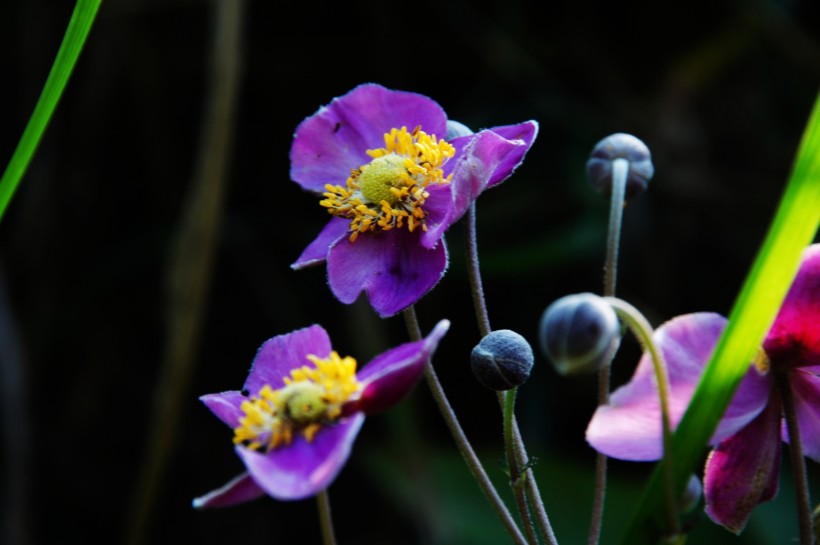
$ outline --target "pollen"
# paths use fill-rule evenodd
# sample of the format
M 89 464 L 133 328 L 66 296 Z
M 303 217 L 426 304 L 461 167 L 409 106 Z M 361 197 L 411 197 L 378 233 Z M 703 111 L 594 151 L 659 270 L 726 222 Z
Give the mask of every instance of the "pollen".
M 432 185 L 449 184 L 452 174 L 445 176 L 442 167 L 455 153 L 455 148 L 447 142 L 426 133 L 418 126 L 411 133 L 404 127 L 392 130 L 384 135 L 385 147 L 366 151 L 372 160 L 367 164 L 352 170 L 345 186 L 327 184 L 320 204 L 332 215 L 350 219 L 350 239 L 353 243 L 361 233 L 406 228 L 411 232 L 418 228 L 425 232 L 427 214 L 422 207 L 430 194 L 426 188 Z
M 284 377 L 285 386 L 275 390 L 269 385 L 263 386 L 258 393 L 242 403 L 241 408 L 243 415 L 234 431 L 234 443 L 265 452 L 290 444 L 300 433 L 309 443 L 323 427 L 331 425 L 339 419 L 344 404 L 359 394 L 362 387 L 356 378 L 356 360 L 351 357 L 340 357 L 334 350 L 326 359 L 309 354 L 307 358 L 314 366 L 305 365 L 290 372 L 290 376 Z

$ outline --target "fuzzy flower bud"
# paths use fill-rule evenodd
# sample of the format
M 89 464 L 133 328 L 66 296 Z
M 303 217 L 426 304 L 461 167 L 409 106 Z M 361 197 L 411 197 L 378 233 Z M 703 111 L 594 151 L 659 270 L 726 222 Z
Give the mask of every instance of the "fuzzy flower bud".
M 650 151 L 643 141 L 627 133 L 615 133 L 599 141 L 594 147 L 586 166 L 589 183 L 598 191 L 607 197 L 611 196 L 613 161 L 618 158 L 626 159 L 629 163 L 626 185 L 625 197 L 626 201 L 645 191 L 654 173 L 654 169 Z
M 609 363 L 620 343 L 620 325 L 615 312 L 611 306 L 600 297 L 591 293 L 582 293 L 562 297 L 551 304 L 542 315 L 539 327 L 539 341 L 542 352 L 551 362 L 560 375 L 573 375 L 597 371 L 603 366 Z
M 471 354 L 471 367 L 474 374 L 480 383 L 491 389 L 499 391 L 508 390 L 524 383 L 528 378 L 534 362 L 533 349 L 523 336 L 511 330 L 496 330 L 485 336 L 473 350 Z
M 703 492 L 703 487 L 700 478 L 695 475 L 692 475 L 689 480 L 686 488 L 681 499 L 680 508 L 682 513 L 689 513 L 697 506 L 701 499 Z

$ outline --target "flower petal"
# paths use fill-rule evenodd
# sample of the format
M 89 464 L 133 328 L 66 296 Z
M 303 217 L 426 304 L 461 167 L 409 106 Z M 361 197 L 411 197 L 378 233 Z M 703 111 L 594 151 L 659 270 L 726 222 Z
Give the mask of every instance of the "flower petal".
M 820 290 L 820 244 L 813 244 L 804 250 L 800 267 L 793 283 L 764 342 L 764 349 L 775 366 L 820 366 Z
M 436 102 L 424 95 L 408 92 L 390 90 L 376 84 L 364 84 L 358 86 L 343 96 L 335 98 L 329 105 L 321 108 L 312 116 L 303 121 L 297 128 L 290 153 L 292 179 L 306 189 L 321 192 L 326 184 L 344 184 L 353 169 L 369 163 L 371 159 L 366 150 L 384 147 L 384 134 L 395 128 L 407 127 L 411 131 L 418 125 L 427 133 L 442 137 L 446 136 L 446 114 Z
M 329 249 L 335 242 L 348 235 L 349 230 L 350 220 L 341 218 L 333 217 L 325 226 L 318 236 L 305 249 L 297 260 L 291 266 L 292 269 L 297 270 L 325 263 Z
M 252 395 L 256 395 L 264 385 L 270 385 L 274 390 L 284 386 L 283 377 L 288 376 L 291 370 L 306 365 L 311 365 L 307 357 L 311 354 L 322 358 L 328 356 L 332 349 L 329 337 L 325 330 L 319 325 L 312 326 L 274 337 L 264 342 L 258 350 L 243 388 Z
M 801 441 L 804 455 L 820 463 L 820 377 L 804 368 L 799 368 L 791 372 L 790 381 L 793 391 L 793 395 L 795 402 Z M 783 440 L 789 443 L 789 435 L 784 421 L 782 431 Z
M 312 496 L 329 486 L 344 465 L 349 456 L 355 439 L 366 417 L 361 413 L 357 413 L 331 427 L 324 428 L 317 433 L 312 442 L 308 442 L 302 435 L 295 437 L 289 446 L 276 449 L 266 453 L 260 453 L 241 446 L 236 447 L 237 452 L 245 464 L 248 471 L 259 486 L 269 495 L 280 500 L 297 500 Z
M 777 494 L 781 449 L 779 430 L 780 424 L 780 402 L 774 397 L 765 410 L 738 433 L 718 445 L 708 458 L 705 471 L 704 486 L 706 504 L 705 509 L 708 517 L 737 534 L 742 531 L 755 507 L 774 498 Z
M 419 341 L 404 344 L 394 348 L 378 356 L 358 372 L 357 379 L 363 384 L 363 390 L 359 399 L 353 403 L 355 409 L 371 414 L 386 410 L 400 401 L 415 387 L 423 374 L 426 363 L 431 358 L 441 339 L 450 327 L 449 320 L 441 320 L 427 337 Z
M 419 245 L 417 232 L 411 233 L 404 229 L 393 230 L 371 236 L 361 236 L 354 242 L 344 239 L 333 246 L 328 255 L 328 277 L 331 290 L 342 303 L 353 303 L 362 291 L 366 292 L 371 305 L 381 317 L 391 316 L 413 304 L 433 288 L 443 275 L 447 265 L 446 247 L 443 240 L 434 248 L 428 249 Z
M 500 127 L 501 134 L 494 129 L 483 130 L 473 135 L 456 138 L 452 142 L 457 151 L 455 155 L 445 166 L 445 173 L 452 173 L 451 194 L 447 195 L 452 201 L 450 205 L 435 204 L 436 196 L 432 194 L 425 204 L 430 207 L 437 207 L 449 212 L 442 218 L 428 217 L 428 230 L 422 236 L 422 244 L 427 247 L 433 247 L 451 225 L 460 219 L 474 200 L 487 188 L 499 183 L 511 175 L 513 171 L 523 160 L 537 133 L 537 122 L 532 121 L 521 124 Z M 509 140 L 505 135 L 514 136 Z
M 238 391 L 226 391 L 226 392 L 204 395 L 199 398 L 216 416 L 231 428 L 236 428 L 239 424 L 239 419 L 245 415 L 241 408 L 241 404 L 249 398 Z
M 658 460 L 662 454 L 662 431 L 660 407 L 654 371 L 649 355 L 644 353 L 631 380 L 611 394 L 610 403 L 597 409 L 587 429 L 587 441 L 598 451 L 615 458 L 639 461 Z M 678 424 L 690 401 L 705 366 L 726 323 L 726 319 L 715 313 L 695 313 L 676 317 L 656 329 L 653 338 L 666 360 L 670 391 L 669 405 L 670 423 L 673 428 Z M 769 381 L 751 368 L 742 381 L 712 440 L 717 442 L 737 431 L 757 415 L 766 405 Z
M 263 495 L 264 492 L 248 473 L 242 473 L 220 488 L 210 492 L 193 500 L 193 507 L 197 509 L 216 508 L 226 507 L 253 500 Z

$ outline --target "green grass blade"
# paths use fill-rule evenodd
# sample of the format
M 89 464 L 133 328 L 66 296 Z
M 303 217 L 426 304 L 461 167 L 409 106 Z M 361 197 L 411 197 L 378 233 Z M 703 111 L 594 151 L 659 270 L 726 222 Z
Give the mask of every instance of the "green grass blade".
M 682 493 L 690 475 L 702 473 L 699 465 L 708 442 L 769 329 L 796 273 L 803 249 L 813 241 L 820 224 L 820 95 L 818 95 L 800 144 L 790 179 L 766 238 L 730 314 L 727 327 L 720 339 L 690 404 L 673 437 L 675 487 Z M 621 543 L 630 545 L 655 544 L 663 531 L 662 470 L 660 462 L 655 469 L 632 521 Z
M 0 218 L 1 220 L 14 194 L 30 163 L 69 79 L 94 21 L 102 0 L 78 0 L 68 26 L 66 33 L 34 110 L 6 169 L 0 181 Z

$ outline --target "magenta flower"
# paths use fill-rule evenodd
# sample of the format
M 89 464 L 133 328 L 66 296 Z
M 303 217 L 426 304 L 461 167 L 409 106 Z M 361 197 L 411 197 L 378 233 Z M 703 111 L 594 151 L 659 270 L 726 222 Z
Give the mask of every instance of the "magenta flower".
M 820 461 L 820 304 L 820 244 L 814 244 L 804 251 L 799 271 L 763 344 L 760 358 L 749 368 L 710 442 L 716 446 L 709 455 L 705 469 L 704 490 L 707 514 L 716 522 L 740 534 L 756 505 L 773 499 L 777 492 L 781 452 L 780 442 L 789 440 L 782 414 L 782 404 L 776 381 L 788 381 L 795 400 L 804 454 L 815 461 Z M 587 440 L 596 450 L 612 457 L 627 460 L 658 460 L 662 454 L 661 422 L 657 390 L 649 356 L 644 354 L 630 382 L 615 391 L 609 403 L 598 408 L 587 429 Z M 688 405 L 702 373 L 726 324 L 725 318 L 716 314 L 698 313 L 676 317 L 656 330 L 654 340 L 665 355 L 670 377 L 670 423 L 676 427 Z
M 215 415 L 233 429 L 235 448 L 247 471 L 222 487 L 193 500 L 195 508 L 223 507 L 251 500 L 266 494 L 281 500 L 297 500 L 312 496 L 329 486 L 345 463 L 366 415 L 385 410 L 402 399 L 415 387 L 423 373 L 424 367 L 449 327 L 449 322 L 443 319 L 425 339 L 401 345 L 378 356 L 357 372 L 355 358 L 339 356 L 332 348 L 325 329 L 315 325 L 269 339 L 258 350 L 242 390 L 205 395 L 200 398 Z
M 538 126 L 535 121 L 483 130 L 474 134 L 459 123 L 448 121 L 445 112 L 434 100 L 420 94 L 390 90 L 375 84 L 363 84 L 325 106 L 298 126 L 290 153 L 292 179 L 305 189 L 325 196 L 319 203 L 333 217 L 291 267 L 298 269 L 327 262 L 328 283 L 335 297 L 349 305 L 364 291 L 374 309 L 383 317 L 394 315 L 419 300 L 441 279 L 447 266 L 447 252 L 443 235 L 464 213 L 481 192 L 504 181 L 520 164 L 536 137 Z

